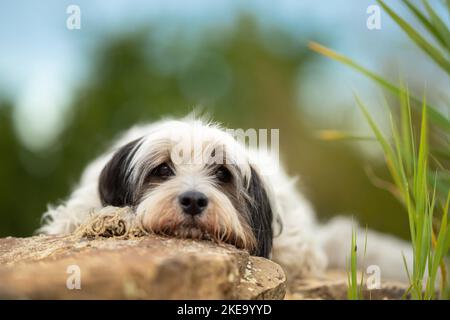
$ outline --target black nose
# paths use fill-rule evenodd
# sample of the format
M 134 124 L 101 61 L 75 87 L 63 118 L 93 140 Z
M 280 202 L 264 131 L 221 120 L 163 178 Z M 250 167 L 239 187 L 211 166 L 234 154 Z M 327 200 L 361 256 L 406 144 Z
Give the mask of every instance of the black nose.
M 205 194 L 197 191 L 188 191 L 181 194 L 178 199 L 181 207 L 185 213 L 193 216 L 199 214 L 207 207 L 208 203 L 208 199 Z

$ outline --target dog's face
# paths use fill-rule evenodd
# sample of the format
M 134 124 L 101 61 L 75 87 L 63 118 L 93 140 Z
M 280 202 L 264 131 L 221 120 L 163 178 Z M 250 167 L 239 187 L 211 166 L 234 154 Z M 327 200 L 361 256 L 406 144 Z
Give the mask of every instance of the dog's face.
M 145 227 L 150 232 L 185 238 L 208 239 L 232 244 L 239 248 L 247 249 L 252 254 L 268 257 L 272 247 L 272 212 L 267 189 L 257 171 L 249 161 L 246 149 L 229 134 L 216 126 L 206 125 L 199 121 L 167 121 L 156 124 L 150 133 L 121 147 L 114 155 L 102 171 L 99 182 L 99 192 L 103 205 L 122 206 L 132 206 Z

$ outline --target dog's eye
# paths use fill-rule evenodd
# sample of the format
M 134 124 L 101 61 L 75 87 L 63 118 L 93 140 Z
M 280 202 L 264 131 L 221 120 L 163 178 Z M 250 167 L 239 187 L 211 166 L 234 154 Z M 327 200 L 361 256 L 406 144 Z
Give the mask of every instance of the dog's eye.
M 231 181 L 232 176 L 229 170 L 223 166 L 222 166 L 216 171 L 215 175 L 216 177 L 220 182 L 227 183 Z
M 152 175 L 157 177 L 164 178 L 164 179 L 174 175 L 174 174 L 171 168 L 165 162 L 157 167 L 152 171 Z

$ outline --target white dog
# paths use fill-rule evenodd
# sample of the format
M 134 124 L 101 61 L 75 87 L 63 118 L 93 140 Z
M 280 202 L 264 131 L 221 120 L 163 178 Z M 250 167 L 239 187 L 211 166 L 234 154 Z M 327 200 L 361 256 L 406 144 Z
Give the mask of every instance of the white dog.
M 232 244 L 255 255 L 271 258 L 281 264 L 289 275 L 318 274 L 328 268 L 345 268 L 350 251 L 352 221 L 346 218 L 337 218 L 324 225 L 317 223 L 311 204 L 296 190 L 295 179 L 289 178 L 267 152 L 249 149 L 218 125 L 190 116 L 180 120 L 165 120 L 151 124 L 135 127 L 127 131 L 107 153 L 97 159 L 86 168 L 77 187 L 64 204 L 51 209 L 43 215 L 43 225 L 38 231 L 48 234 L 61 234 L 73 232 L 75 228 L 89 219 L 91 213 L 106 206 L 131 207 L 142 225 L 147 231 L 171 236 L 213 240 Z M 378 265 L 384 278 L 406 279 L 402 254 L 410 261 L 412 257 L 410 244 L 369 230 L 367 237 L 367 252 L 364 259 L 366 265 Z M 359 256 L 362 260 L 365 231 L 358 228 Z M 269 164 L 278 169 L 270 173 L 263 172 Z

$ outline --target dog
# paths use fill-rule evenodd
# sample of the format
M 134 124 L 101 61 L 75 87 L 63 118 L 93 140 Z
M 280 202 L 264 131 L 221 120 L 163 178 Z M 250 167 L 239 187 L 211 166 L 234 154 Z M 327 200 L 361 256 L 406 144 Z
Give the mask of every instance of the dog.
M 248 148 L 220 125 L 194 116 L 178 119 L 164 119 L 154 123 L 132 127 L 116 141 L 111 149 L 87 166 L 77 187 L 63 204 L 49 208 L 43 216 L 43 223 L 38 232 L 45 234 L 68 234 L 87 221 L 92 213 L 108 206 L 131 208 L 145 230 L 157 234 L 176 237 L 211 240 L 231 244 L 254 255 L 272 259 L 280 264 L 290 276 L 302 276 L 319 275 L 329 268 L 346 268 L 350 251 L 352 229 L 356 230 L 359 248 L 364 248 L 364 240 L 367 236 L 367 250 L 357 250 L 358 256 L 365 264 L 378 266 L 383 278 L 406 280 L 402 254 L 410 264 L 413 258 L 410 244 L 390 236 L 355 226 L 350 218 L 337 217 L 326 223 L 319 223 L 309 202 L 297 188 L 296 179 L 288 176 L 283 168 L 267 150 Z M 269 166 L 276 169 L 269 173 L 263 170 Z

